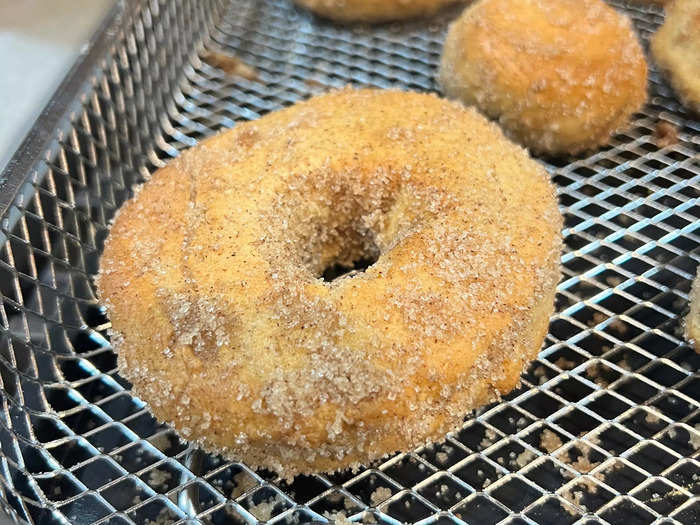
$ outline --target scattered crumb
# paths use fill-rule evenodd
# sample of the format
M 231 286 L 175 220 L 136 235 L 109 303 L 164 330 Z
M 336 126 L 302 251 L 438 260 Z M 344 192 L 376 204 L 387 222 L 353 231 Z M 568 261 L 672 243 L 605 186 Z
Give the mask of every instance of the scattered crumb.
M 590 326 L 594 326 L 603 322 L 607 319 L 607 316 L 601 312 L 600 312 L 595 311 L 592 318 L 587 324 Z
M 149 483 L 152 487 L 157 488 L 165 486 L 168 481 L 172 478 L 172 474 L 167 471 L 157 469 L 153 469 L 149 474 Z
M 674 125 L 667 121 L 661 121 L 657 122 L 654 132 L 654 137 L 659 148 L 664 148 L 678 143 L 678 128 Z
M 169 525 L 175 522 L 172 515 L 167 507 L 163 507 L 158 514 L 154 520 L 145 519 L 144 525 Z
M 620 277 L 615 275 L 610 275 L 605 278 L 606 282 L 609 286 L 614 287 L 619 286 L 623 281 L 624 280 Z
M 690 432 L 689 435 L 689 444 L 694 448 L 692 449 L 696 450 L 700 449 L 700 424 L 696 424 L 694 428 L 695 428 L 696 433 Z
M 525 449 L 516 457 L 514 462 L 517 467 L 522 468 L 531 462 L 536 456 L 531 450 Z
M 436 459 L 439 465 L 445 465 L 448 461 L 449 457 L 447 453 L 443 452 L 438 452 L 436 455 Z
M 235 499 L 239 497 L 249 490 L 257 485 L 257 482 L 244 471 L 242 471 L 233 476 L 233 486 L 231 494 L 231 498 Z
M 542 433 L 540 437 L 540 446 L 546 450 L 550 454 L 562 446 L 563 443 L 558 435 L 549 429 L 545 429 Z
M 563 370 L 570 370 L 576 367 L 576 362 L 569 360 L 564 357 L 559 357 L 554 363 L 556 366 Z
M 334 492 L 326 496 L 326 500 L 330 502 L 330 503 L 337 504 L 344 500 L 344 495 L 340 492 Z
M 561 460 L 567 463 L 578 471 L 585 474 L 589 472 L 599 465 L 601 463 L 591 461 L 590 456 L 592 449 L 585 443 L 579 443 L 577 446 L 581 454 L 574 462 L 570 461 L 568 453 L 562 454 Z
M 438 491 L 436 491 L 435 496 L 438 498 L 443 497 L 443 498 L 447 496 L 449 489 L 449 487 L 445 484 L 441 484 Z
M 386 487 L 380 487 L 371 493 L 370 498 L 371 505 L 376 507 L 378 505 L 392 496 L 392 493 L 390 489 Z
M 495 439 L 497 438 L 497 434 L 491 429 L 487 428 L 484 437 L 480 443 L 480 448 L 483 449 L 487 448 L 493 444 Z
M 660 417 L 658 415 L 651 412 L 646 412 L 645 419 L 646 422 L 650 424 L 655 424 L 659 422 L 660 421 Z
M 219 68 L 229 75 L 239 76 L 252 81 L 257 80 L 259 76 L 257 70 L 246 63 L 236 56 L 225 53 L 221 51 L 205 50 L 200 55 L 201 60 L 213 67 Z
M 606 474 L 609 474 L 614 471 L 622 469 L 624 466 L 624 464 L 620 462 L 616 462 L 609 466 L 604 471 L 595 473 L 591 476 L 604 482 Z
M 596 494 L 598 490 L 598 485 L 589 478 L 584 476 L 580 478 L 571 486 L 565 490 L 560 494 L 567 500 L 586 511 L 589 510 L 582 503 L 583 498 L 587 495 Z
M 636 220 L 627 215 L 622 214 L 618 216 L 618 218 L 619 222 L 623 225 L 627 226 L 632 225 L 635 221 Z
M 568 504 L 563 504 L 562 506 L 567 513 L 572 516 L 577 516 L 578 513 L 576 509 L 572 506 Z
M 617 318 L 610 323 L 609 327 L 614 330 L 618 332 L 621 336 L 624 336 L 629 330 L 628 326 L 621 320 Z
M 538 366 L 533 372 L 534 377 L 538 379 L 539 386 L 545 383 L 548 379 L 547 377 L 546 370 L 543 366 Z
M 259 520 L 262 521 L 267 521 L 272 517 L 275 506 L 280 502 L 277 493 L 269 498 L 260 502 L 259 504 L 251 506 L 248 511 Z
M 609 383 L 606 379 L 603 374 L 606 372 L 610 372 L 611 368 L 604 364 L 599 362 L 595 362 L 587 367 L 586 372 L 592 381 L 593 380 L 599 387 L 604 388 L 609 387 Z
M 348 518 L 343 512 L 335 512 L 331 513 L 326 511 L 323 515 L 328 518 L 332 524 L 339 525 L 347 525 L 352 523 Z

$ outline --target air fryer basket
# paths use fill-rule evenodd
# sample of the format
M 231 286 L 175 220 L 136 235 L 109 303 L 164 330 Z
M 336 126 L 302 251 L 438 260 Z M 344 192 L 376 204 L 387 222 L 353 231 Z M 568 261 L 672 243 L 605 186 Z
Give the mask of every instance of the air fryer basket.
M 298 477 L 291 485 L 276 481 L 273 475 L 197 451 L 156 421 L 115 371 L 115 359 L 106 334 L 109 322 L 96 300 L 92 278 L 111 217 L 138 181 L 202 137 L 323 91 L 348 84 L 436 91 L 434 76 L 446 27 L 461 8 L 450 9 L 430 20 L 374 27 L 338 26 L 312 17 L 285 0 L 128 0 L 119 4 L 0 180 L 0 375 L 2 382 L 0 424 L 0 494 L 3 508 L 16 519 L 32 522 L 173 523 L 327 522 L 333 519 L 386 523 L 698 523 L 700 519 L 700 358 L 683 338 L 682 327 L 690 285 L 700 258 L 700 169 L 698 151 L 700 124 L 682 108 L 664 80 L 652 67 L 649 104 L 633 120 L 632 128 L 595 153 L 563 161 L 542 159 L 557 185 L 565 221 L 564 273 L 557 298 L 557 313 L 538 359 L 524 376 L 522 386 L 502 401 L 467 417 L 463 428 L 438 445 L 395 456 L 355 473 Z M 259 71 L 257 80 L 231 76 L 199 59 L 211 48 L 234 54 Z M 630 13 L 645 43 L 663 18 L 657 8 L 616 5 Z M 678 141 L 662 148 L 652 134 L 662 120 L 678 128 Z

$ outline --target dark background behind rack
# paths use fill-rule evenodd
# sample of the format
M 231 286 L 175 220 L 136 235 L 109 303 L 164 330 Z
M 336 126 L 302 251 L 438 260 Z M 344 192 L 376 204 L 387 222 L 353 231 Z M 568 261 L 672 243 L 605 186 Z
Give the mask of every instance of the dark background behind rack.
M 542 159 L 558 187 L 565 226 L 566 247 L 555 315 L 543 351 L 524 376 L 522 386 L 501 403 L 484 408 L 442 444 L 394 456 L 359 472 L 297 478 L 293 484 L 277 483 L 271 474 L 198 452 L 156 422 L 115 371 L 115 359 L 105 332 L 110 324 L 96 300 L 92 280 L 110 219 L 138 181 L 200 138 L 333 87 L 349 84 L 435 92 L 434 76 L 446 27 L 460 8 L 449 9 L 430 20 L 372 27 L 341 27 L 319 20 L 283 1 L 130 1 L 115 10 L 84 59 L 57 94 L 0 181 L 0 378 L 2 382 L 0 421 L 0 491 L 4 507 L 13 517 L 37 523 L 142 523 L 151 520 L 215 523 L 329 521 L 323 514 L 341 511 L 356 521 L 443 523 L 584 523 L 595 516 L 596 523 L 695 523 L 699 522 L 700 358 L 683 339 L 681 321 L 700 256 L 700 169 L 698 151 L 700 124 L 681 107 L 667 85 L 652 67 L 648 105 L 633 119 L 632 128 L 595 153 L 565 160 Z M 257 81 L 233 77 L 199 60 L 208 47 L 230 51 L 260 72 Z M 663 19 L 658 8 L 627 7 L 644 42 Z M 652 135 L 659 120 L 678 126 L 679 142 L 660 149 Z M 562 447 L 549 453 L 541 438 L 548 430 L 559 436 Z M 381 486 L 392 494 L 382 502 L 370 497 Z

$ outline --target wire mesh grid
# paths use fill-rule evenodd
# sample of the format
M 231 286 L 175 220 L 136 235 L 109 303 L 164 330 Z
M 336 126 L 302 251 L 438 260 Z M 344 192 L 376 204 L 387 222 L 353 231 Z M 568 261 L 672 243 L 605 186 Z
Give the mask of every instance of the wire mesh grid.
M 700 258 L 700 168 L 697 156 L 700 126 L 679 104 L 655 70 L 651 71 L 649 104 L 634 117 L 632 129 L 593 154 L 565 160 L 543 159 L 559 189 L 566 244 L 555 315 L 542 352 L 523 377 L 523 385 L 500 402 L 467 417 L 463 429 L 448 435 L 444 443 L 393 456 L 356 473 L 296 477 L 292 484 L 276 481 L 273 475 L 193 449 L 156 421 L 118 373 L 106 333 L 109 322 L 96 300 L 91 280 L 110 219 L 138 181 L 180 151 L 223 126 L 254 118 L 334 86 L 353 84 L 431 91 L 447 22 L 460 11 L 457 7 L 427 21 L 371 27 L 341 27 L 315 19 L 284 0 L 219 2 L 150 0 L 127 5 L 112 44 L 75 100 L 75 109 L 4 215 L 0 232 L 0 376 L 2 383 L 0 490 L 5 511 L 29 522 L 117 523 L 229 523 L 334 521 L 452 523 L 696 523 L 700 520 L 700 358 L 683 339 L 682 326 L 690 285 Z M 258 71 L 255 81 L 229 76 L 198 58 L 211 47 L 234 53 Z M 645 41 L 663 17 L 656 8 L 626 7 Z M 678 141 L 662 148 L 652 135 L 660 119 L 678 127 Z

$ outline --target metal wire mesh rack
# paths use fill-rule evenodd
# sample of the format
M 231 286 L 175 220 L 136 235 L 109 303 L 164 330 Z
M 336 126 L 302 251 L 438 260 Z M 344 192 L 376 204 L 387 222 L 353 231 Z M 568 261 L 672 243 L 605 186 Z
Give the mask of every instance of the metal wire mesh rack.
M 221 127 L 256 117 L 330 87 L 354 84 L 431 91 L 447 22 L 459 11 L 453 8 L 427 21 L 371 27 L 337 26 L 314 18 L 283 0 L 258 1 L 132 0 L 120 4 L 5 173 L 0 198 L 0 376 L 2 383 L 0 422 L 0 492 L 3 508 L 16 519 L 32 522 L 165 523 L 269 523 L 328 522 L 333 512 L 361 522 L 482 523 L 700 523 L 700 358 L 683 339 L 681 321 L 700 254 L 700 124 L 683 109 L 655 70 L 650 71 L 650 100 L 628 131 L 594 154 L 558 161 L 543 159 L 558 187 L 565 224 L 564 274 L 557 297 L 557 313 L 538 359 L 524 376 L 522 386 L 501 402 L 468 416 L 462 429 L 448 436 L 444 443 L 396 455 L 356 473 L 300 477 L 290 484 L 276 482 L 272 475 L 192 449 L 152 417 L 116 372 L 114 356 L 105 333 L 109 322 L 96 300 L 91 281 L 110 219 L 136 182 L 186 147 Z M 232 52 L 260 72 L 255 81 L 231 76 L 199 59 L 212 45 Z M 657 8 L 616 5 L 630 13 L 645 43 L 663 17 Z M 662 148 L 652 136 L 659 120 L 678 127 L 678 141 Z

